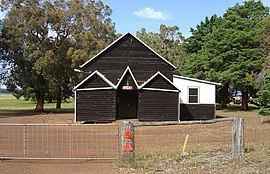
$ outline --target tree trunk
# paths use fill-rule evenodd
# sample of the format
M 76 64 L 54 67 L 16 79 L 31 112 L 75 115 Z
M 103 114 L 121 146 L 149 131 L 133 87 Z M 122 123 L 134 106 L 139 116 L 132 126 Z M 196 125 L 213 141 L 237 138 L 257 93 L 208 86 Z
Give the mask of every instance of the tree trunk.
M 60 109 L 61 108 L 62 94 L 61 96 L 62 91 L 60 86 L 57 93 L 57 98 L 56 109 Z
M 241 108 L 242 110 L 247 111 L 248 109 L 248 94 L 247 90 L 243 90 L 245 91 L 241 91 L 242 95 L 242 99 Z
M 47 101 L 49 102 L 47 103 L 52 103 L 53 102 L 53 98 L 51 94 L 49 94 L 48 97 Z
M 45 95 L 45 91 L 39 90 L 36 92 L 36 95 L 37 101 L 35 111 L 42 112 L 44 111 L 44 105 Z
M 225 82 L 222 87 L 219 91 L 220 98 L 221 108 L 223 109 L 227 107 L 228 99 L 228 82 Z

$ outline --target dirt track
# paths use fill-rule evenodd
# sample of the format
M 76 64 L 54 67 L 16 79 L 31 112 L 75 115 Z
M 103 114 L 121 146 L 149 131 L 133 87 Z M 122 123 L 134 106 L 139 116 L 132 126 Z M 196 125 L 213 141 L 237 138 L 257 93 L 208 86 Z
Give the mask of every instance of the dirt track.
M 164 151 L 171 149 L 181 149 L 184 138 L 188 133 L 190 137 L 187 148 L 187 152 L 216 152 L 221 151 L 230 154 L 231 132 L 230 122 L 225 123 L 219 123 L 208 125 L 197 125 L 154 127 L 140 127 L 135 129 L 136 137 L 136 153 L 152 153 Z M 114 165 L 112 161 L 108 161 L 102 160 L 103 161 L 71 160 L 44 160 L 33 161 L 25 160 L 23 161 L 15 160 L 0 161 L 0 174 L 11 173 L 43 173 L 58 174 L 65 173 L 63 174 L 80 173 L 126 173 L 123 169 L 119 169 Z M 221 111 L 217 111 L 217 115 L 226 117 L 237 116 L 245 118 L 245 144 L 248 149 L 254 149 L 261 148 L 263 146 L 270 149 L 270 124 L 269 122 L 262 124 L 260 123 L 261 119 L 255 112 L 247 112 L 237 111 L 233 112 Z M 57 118 L 52 119 L 48 118 L 44 119 L 38 117 L 36 118 L 37 115 L 29 113 L 15 114 L 17 113 L 0 113 L 0 122 L 5 123 L 22 123 L 23 120 L 35 123 L 39 122 L 40 123 L 44 122 L 49 123 L 63 123 L 62 118 L 71 122 L 74 114 L 57 114 Z

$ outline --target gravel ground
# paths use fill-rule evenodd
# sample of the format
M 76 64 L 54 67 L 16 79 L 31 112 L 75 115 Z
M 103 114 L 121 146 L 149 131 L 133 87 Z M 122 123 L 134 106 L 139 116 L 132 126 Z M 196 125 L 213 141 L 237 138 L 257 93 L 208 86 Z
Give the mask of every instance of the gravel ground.
M 4 160 L 0 161 L 0 174 L 34 174 L 36 173 L 41 174 L 45 173 L 56 174 L 69 174 L 108 173 L 270 173 L 270 121 L 261 124 L 261 119 L 254 111 L 250 112 L 221 110 L 217 110 L 217 115 L 225 117 L 239 116 L 245 118 L 245 135 L 246 155 L 243 159 L 233 158 L 231 155 L 227 145 L 222 148 L 213 148 L 228 142 L 230 145 L 230 124 L 224 125 L 221 128 L 219 124 L 207 125 L 186 126 L 181 130 L 182 135 L 178 137 L 183 140 L 186 134 L 192 132 L 188 145 L 188 149 L 193 144 L 200 147 L 205 146 L 206 152 L 200 151 L 200 149 L 192 149 L 191 151 L 187 149 L 188 153 L 183 159 L 179 158 L 178 152 L 164 151 L 160 152 L 161 148 L 165 150 L 164 141 L 173 142 L 168 135 L 179 134 L 179 127 L 173 126 L 169 129 L 157 127 L 149 127 L 141 128 L 138 131 L 142 136 L 145 135 L 149 136 L 155 133 L 155 135 L 164 134 L 163 138 L 154 137 L 153 141 L 162 146 L 157 146 L 156 151 L 151 152 L 152 154 L 148 155 L 143 150 L 148 147 L 152 140 L 148 142 L 142 141 L 144 137 L 141 137 L 141 141 L 136 148 L 141 150 L 143 154 L 138 154 L 133 162 L 123 162 L 120 160 L 116 161 L 96 160 L 91 161 L 87 160 L 9 160 Z M 30 120 L 36 117 L 36 114 L 20 113 L 0 113 L 0 122 L 5 123 L 21 123 L 25 120 Z M 219 134 L 220 139 L 217 141 L 223 141 L 215 145 L 208 143 L 201 143 L 197 141 L 209 141 L 209 136 L 202 136 L 198 134 L 196 129 L 200 129 L 205 130 L 211 127 L 214 128 L 210 138 L 215 140 L 215 134 Z M 73 117 L 72 113 L 68 114 L 58 114 L 58 116 L 67 120 L 71 121 Z M 178 150 L 182 145 L 182 141 L 176 141 Z M 52 123 L 61 123 L 61 119 L 54 119 Z M 229 133 L 224 138 L 224 131 Z M 210 136 L 211 130 L 207 130 Z M 176 150 L 172 148 L 171 150 Z

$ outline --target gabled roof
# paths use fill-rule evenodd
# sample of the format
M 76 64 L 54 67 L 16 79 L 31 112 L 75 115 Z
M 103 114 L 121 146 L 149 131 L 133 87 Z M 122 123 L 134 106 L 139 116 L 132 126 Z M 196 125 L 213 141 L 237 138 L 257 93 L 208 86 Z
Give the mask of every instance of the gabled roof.
M 128 65 L 121 77 L 116 86 L 116 88 L 118 88 L 123 79 L 127 73 L 128 72 L 129 72 L 138 90 L 139 86 L 131 70 L 129 66 Z
M 173 75 L 174 78 L 177 78 L 186 80 L 195 81 L 196 82 L 209 84 L 214 85 L 220 86 L 222 84 L 220 83 L 213 82 L 202 80 L 201 80 L 193 78 L 176 75 Z
M 93 76 L 96 75 L 100 77 L 104 82 L 114 89 L 116 89 L 116 88 L 112 82 L 111 82 L 103 75 L 96 70 L 97 71 L 95 71 L 87 77 L 82 81 L 75 87 L 74 88 L 73 90 L 76 90 L 77 89 Z
M 96 55 L 79 67 L 83 68 L 86 65 L 92 61 L 108 49 L 113 46 L 113 45 L 119 41 L 127 35 L 129 34 L 142 44 L 146 47 L 156 55 L 162 60 L 171 66 L 175 69 L 176 69 L 176 66 L 174 65 L 170 62 L 164 58 L 156 52 L 146 44 L 138 38 L 129 32 L 125 34 L 120 37 L 109 45 Z
M 171 85 L 177 90 L 180 91 L 168 78 L 159 71 L 151 77 L 145 82 L 140 86 L 139 87 L 138 89 L 142 89 L 143 88 L 149 83 L 157 76 L 160 76 Z

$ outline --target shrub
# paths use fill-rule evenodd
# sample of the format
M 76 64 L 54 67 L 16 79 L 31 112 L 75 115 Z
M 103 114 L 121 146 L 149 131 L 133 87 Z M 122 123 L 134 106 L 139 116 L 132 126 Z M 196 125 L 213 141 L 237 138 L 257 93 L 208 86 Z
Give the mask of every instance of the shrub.
M 268 107 L 270 104 L 270 91 L 268 90 L 261 90 L 263 91 L 259 91 L 257 94 L 258 98 L 256 98 L 256 102 L 260 103 L 264 108 Z
M 259 111 L 258 113 L 263 116 L 270 116 L 270 108 L 268 108 L 262 107 Z

